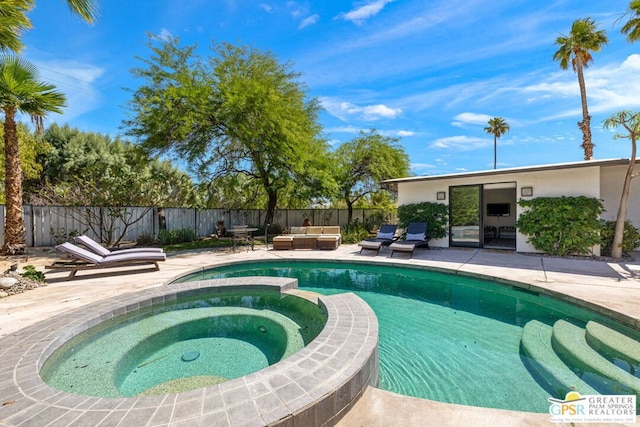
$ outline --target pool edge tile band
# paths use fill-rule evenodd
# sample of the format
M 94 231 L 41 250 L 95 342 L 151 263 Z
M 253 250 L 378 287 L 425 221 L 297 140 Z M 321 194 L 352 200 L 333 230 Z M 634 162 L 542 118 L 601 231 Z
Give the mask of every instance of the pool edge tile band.
M 40 378 L 39 371 L 45 360 L 54 350 L 76 334 L 96 325 L 96 317 L 107 319 L 143 306 L 175 301 L 180 294 L 206 289 L 228 290 L 277 288 L 283 293 L 297 287 L 297 281 L 287 278 L 254 277 L 203 281 L 159 287 L 107 299 L 48 319 L 1 338 L 0 343 L 7 364 L 14 362 L 14 368 L 0 372 L 0 386 L 6 393 L 4 397 L 9 403 L 0 408 L 0 419 L 17 426 L 30 425 L 32 418 L 57 413 L 56 418 L 72 420 L 82 416 L 83 420 L 98 423 L 110 417 L 121 419 L 124 425 L 129 414 L 141 409 L 149 413 L 148 425 L 170 425 L 226 412 L 231 424 L 289 425 L 302 422 L 306 425 L 321 425 L 333 423 L 351 407 L 369 385 L 376 385 L 378 378 L 378 322 L 371 308 L 353 293 L 318 297 L 318 301 L 327 311 L 327 323 L 316 339 L 291 357 L 252 374 L 213 386 L 174 394 L 175 398 L 158 399 L 164 396 L 132 398 L 102 398 L 81 396 L 59 391 L 50 387 Z M 253 411 L 243 411 L 243 420 L 237 420 L 238 408 L 254 407 Z

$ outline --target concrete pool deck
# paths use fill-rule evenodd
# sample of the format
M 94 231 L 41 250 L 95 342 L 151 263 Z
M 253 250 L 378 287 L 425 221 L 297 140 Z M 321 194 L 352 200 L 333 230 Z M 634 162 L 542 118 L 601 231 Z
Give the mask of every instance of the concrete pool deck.
M 469 249 L 447 249 L 417 250 L 413 258 L 398 253 L 391 259 L 389 250 L 384 250 L 376 257 L 372 251 L 360 254 L 358 245 L 343 245 L 334 251 L 268 251 L 258 246 L 255 251 L 231 253 L 225 250 L 170 254 L 166 262 L 161 264 L 160 271 L 132 272 L 136 268 L 81 271 L 73 281 L 67 281 L 65 272 L 47 273 L 48 286 L 0 299 L 0 336 L 9 335 L 23 328 L 50 317 L 101 300 L 139 290 L 162 286 L 172 278 L 198 268 L 236 261 L 278 259 L 337 259 L 349 261 L 369 261 L 426 266 L 466 274 L 497 277 L 518 282 L 559 295 L 567 295 L 566 299 L 580 299 L 608 314 L 620 313 L 619 319 L 640 329 L 640 254 L 636 254 L 636 261 L 612 263 L 578 259 L 563 259 L 513 253 L 508 251 Z M 536 414 L 454 405 L 397 395 L 376 389 L 370 388 L 338 425 L 343 427 L 400 425 L 405 426 L 451 426 L 455 425 L 502 426 L 526 425 L 531 426 L 550 426 L 549 414 Z M 59 256 L 54 253 L 33 250 L 28 260 L 11 260 L 22 265 L 30 264 L 41 267 Z

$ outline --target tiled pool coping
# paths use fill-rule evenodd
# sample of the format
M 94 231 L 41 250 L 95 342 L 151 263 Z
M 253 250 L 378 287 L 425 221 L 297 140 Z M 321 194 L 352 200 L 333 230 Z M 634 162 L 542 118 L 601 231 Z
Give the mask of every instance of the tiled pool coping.
M 259 289 L 276 288 L 289 293 L 298 286 L 295 279 L 268 277 L 242 277 L 162 286 L 101 301 L 43 321 L 0 339 L 0 406 L 0 421 L 17 426 L 183 426 L 203 425 L 212 426 L 258 426 L 267 425 L 298 426 L 317 426 L 332 425 L 346 413 L 369 385 L 376 385 L 378 378 L 378 324 L 374 313 L 364 301 L 350 293 L 317 297 L 328 314 L 327 324 L 317 338 L 295 355 L 253 374 L 216 385 L 180 393 L 159 396 L 128 398 L 101 398 L 76 395 L 50 388 L 40 377 L 39 369 L 50 354 L 65 341 L 94 325 L 114 317 L 140 308 L 175 300 L 180 293 L 209 289 L 228 290 L 251 286 Z

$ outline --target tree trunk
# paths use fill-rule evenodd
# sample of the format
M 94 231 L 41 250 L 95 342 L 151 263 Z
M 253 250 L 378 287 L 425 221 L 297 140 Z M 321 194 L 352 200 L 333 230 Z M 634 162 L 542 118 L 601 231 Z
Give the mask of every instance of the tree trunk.
M 4 138 L 5 160 L 5 200 L 6 210 L 4 234 L 4 243 L 2 249 L 2 253 L 12 255 L 25 253 L 25 230 L 22 209 L 22 174 L 19 155 L 19 149 L 17 133 L 17 129 L 15 121 L 15 109 L 5 109 Z
M 632 151 L 630 161 L 625 177 L 617 215 L 614 236 L 611 251 L 611 256 L 614 258 L 622 258 L 622 245 L 624 237 L 624 226 L 628 209 L 628 201 L 630 190 L 631 182 L 635 165 L 636 153 L 636 142 L 634 134 L 631 135 Z
M 275 211 L 277 204 L 277 191 L 273 190 L 270 188 L 265 188 L 268 197 L 267 208 L 263 224 L 262 224 L 265 229 L 270 225 L 273 224 L 273 220 L 275 215 Z
M 345 201 L 347 206 L 348 214 L 347 222 L 349 225 L 352 221 L 353 215 L 353 202 L 347 197 L 346 196 Z
M 496 169 L 497 165 L 497 138 L 494 134 L 494 169 Z
M 578 122 L 578 126 L 582 132 L 583 136 L 583 141 L 581 146 L 584 151 L 584 160 L 592 160 L 593 156 L 593 148 L 590 125 L 590 116 L 588 111 L 586 89 L 583 72 L 583 67 L 580 61 L 580 56 L 576 54 L 576 70 L 578 77 L 579 86 L 580 90 L 582 107 L 582 111 L 583 121 Z

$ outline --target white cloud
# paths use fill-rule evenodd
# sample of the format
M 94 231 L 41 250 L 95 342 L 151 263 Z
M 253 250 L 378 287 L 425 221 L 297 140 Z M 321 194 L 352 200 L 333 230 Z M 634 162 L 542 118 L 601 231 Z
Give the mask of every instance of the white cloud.
M 104 69 L 90 64 L 73 61 L 33 61 L 40 73 L 40 80 L 54 84 L 57 90 L 65 94 L 67 101 L 67 106 L 64 110 L 64 120 L 68 121 L 74 118 L 94 109 L 101 102 L 102 98 L 95 87 L 95 83 L 104 73 Z M 56 119 L 53 115 L 51 118 Z
M 363 23 L 366 20 L 378 14 L 385 6 L 387 4 L 394 0 L 372 0 L 367 3 L 360 6 L 348 12 L 339 15 L 345 20 L 353 22 L 358 25 Z
M 400 130 L 396 132 L 396 135 L 399 137 L 410 137 L 415 135 L 415 133 L 414 131 Z
M 402 113 L 402 110 L 398 108 L 391 108 L 382 104 L 359 106 L 347 102 L 335 100 L 324 96 L 320 101 L 322 105 L 328 113 L 344 121 L 351 117 L 358 118 L 367 121 L 374 121 L 382 119 L 394 119 Z
M 261 3 L 259 6 L 261 9 L 268 13 L 271 13 L 273 9 L 270 5 L 265 3 Z
M 474 125 L 486 125 L 491 118 L 491 116 L 484 114 L 480 114 L 468 112 L 464 112 L 459 114 L 454 117 L 455 122 L 451 122 L 453 126 L 462 127 L 469 124 Z
M 315 24 L 319 21 L 319 17 L 320 18 L 318 14 L 315 14 L 303 19 L 298 26 L 298 29 L 302 29 L 311 25 Z
M 469 151 L 485 147 L 493 144 L 493 142 L 487 139 L 462 135 L 460 136 L 455 136 L 436 139 L 429 145 L 431 148 L 442 149 L 449 149 L 457 151 Z
M 166 28 L 162 28 L 159 34 L 156 36 L 162 40 L 167 41 L 171 36 L 172 38 L 172 33 L 167 29 Z

